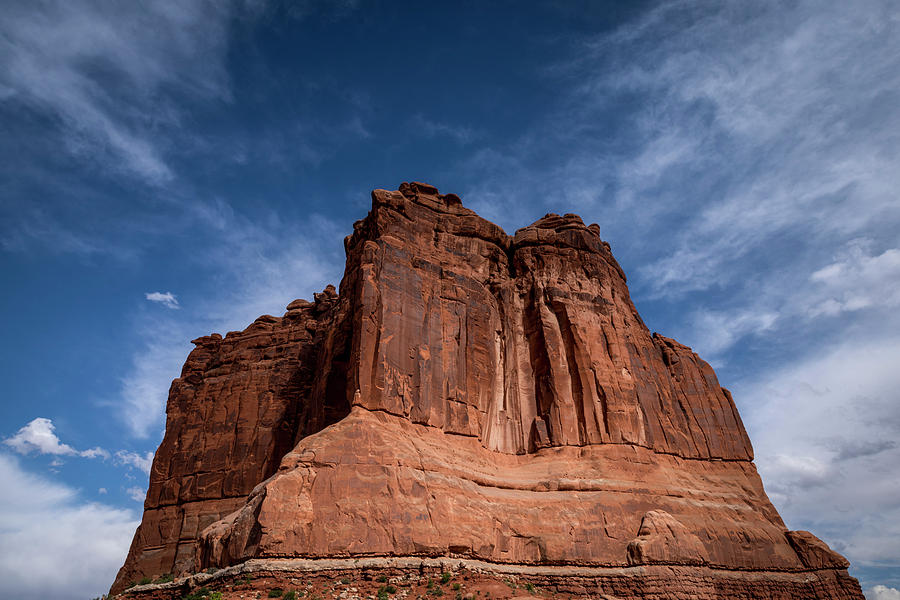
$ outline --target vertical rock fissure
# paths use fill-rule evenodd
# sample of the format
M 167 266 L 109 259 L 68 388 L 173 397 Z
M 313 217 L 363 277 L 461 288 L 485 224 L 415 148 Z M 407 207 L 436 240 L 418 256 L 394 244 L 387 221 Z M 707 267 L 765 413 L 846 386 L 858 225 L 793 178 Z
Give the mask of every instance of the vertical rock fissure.
M 609 423 L 608 404 L 608 400 L 605 388 L 600 383 L 596 371 L 592 365 L 591 370 L 593 374 L 595 384 L 597 391 L 600 404 L 604 430 L 606 435 L 605 441 L 607 442 L 611 441 L 611 437 Z
M 578 438 L 580 445 L 589 443 L 586 418 L 586 396 L 583 389 L 577 357 L 576 346 L 571 324 L 567 316 L 565 303 L 548 297 L 547 303 L 556 318 L 563 342 L 564 357 L 569 374 L 571 392 L 578 425 Z
M 536 415 L 548 424 L 548 434 L 551 444 L 557 444 L 556 436 L 558 432 L 549 426 L 549 416 L 553 400 L 548 380 L 550 368 L 539 310 L 537 305 L 539 292 L 536 285 L 533 283 L 523 303 L 524 307 L 522 312 L 523 326 L 528 343 L 529 357 L 534 377 L 534 394 Z

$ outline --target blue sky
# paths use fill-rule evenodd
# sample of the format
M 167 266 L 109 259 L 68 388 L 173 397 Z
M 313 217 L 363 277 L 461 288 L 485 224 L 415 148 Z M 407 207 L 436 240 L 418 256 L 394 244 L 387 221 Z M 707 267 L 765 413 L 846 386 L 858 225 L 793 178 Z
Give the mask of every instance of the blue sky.
M 211 2 L 104 3 L 5 0 L 0 28 L 0 229 L 3 400 L 0 455 L 0 596 L 82 598 L 103 593 L 121 562 L 139 518 L 150 456 L 163 436 L 165 395 L 197 335 L 243 328 L 262 313 L 281 314 L 286 303 L 338 282 L 343 268 L 342 238 L 369 209 L 369 190 L 415 180 L 431 182 L 511 232 L 550 212 L 575 212 L 598 225 L 627 273 L 633 298 L 648 326 L 691 346 L 714 365 L 723 384 L 732 390 L 748 428 L 767 490 L 791 528 L 811 530 L 849 557 L 870 599 L 900 600 L 900 208 L 900 9 L 895 2 L 535 2 L 531 3 Z

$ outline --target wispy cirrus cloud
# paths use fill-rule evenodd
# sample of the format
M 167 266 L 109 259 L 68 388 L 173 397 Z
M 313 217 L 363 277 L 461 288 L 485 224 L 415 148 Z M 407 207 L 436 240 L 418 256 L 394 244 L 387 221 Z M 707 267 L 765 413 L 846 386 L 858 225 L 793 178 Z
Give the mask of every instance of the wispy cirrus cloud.
M 630 272 L 635 294 L 645 298 L 704 301 L 703 295 L 725 291 L 748 300 L 732 309 L 743 314 L 777 312 L 788 298 L 818 285 L 809 275 L 825 267 L 839 248 L 865 237 L 876 256 L 896 246 L 900 207 L 896 200 L 900 135 L 900 26 L 895 3 L 867 0 L 851 8 L 838 4 L 761 2 L 741 5 L 669 1 L 611 34 L 588 38 L 577 44 L 573 59 L 550 70 L 548 76 L 562 91 L 557 111 L 512 144 L 480 149 L 465 166 L 477 175 L 466 197 L 477 208 L 501 220 L 509 228 L 520 226 L 544 207 L 581 211 L 586 219 L 598 222 L 620 257 L 641 267 Z M 759 318 L 760 331 L 770 331 L 768 320 Z M 761 294 L 757 275 L 767 271 Z M 731 343 L 756 331 L 749 327 Z
M 115 453 L 116 461 L 120 464 L 130 466 L 139 470 L 146 475 L 149 475 L 151 468 L 154 455 L 152 452 L 139 453 L 137 452 L 120 450 Z
M 427 138 L 443 137 L 451 139 L 461 144 L 466 144 L 473 141 L 477 138 L 477 133 L 470 127 L 431 120 L 419 113 L 415 115 L 411 118 L 409 123 L 412 133 L 419 134 Z
M 136 502 L 143 502 L 146 496 L 147 490 L 138 486 L 132 486 L 127 489 L 126 492 L 131 499 Z
M 227 99 L 230 93 L 224 63 L 227 35 L 227 22 L 233 4 L 205 2 L 195 3 L 162 2 L 111 6 L 97 2 L 46 1 L 6 3 L 0 31 L 0 101 L 57 120 L 65 149 L 74 155 L 103 157 L 98 166 L 104 170 L 123 170 L 160 185 L 172 179 L 174 173 L 166 158 L 169 142 L 164 133 L 181 119 L 174 98 L 183 97 Z

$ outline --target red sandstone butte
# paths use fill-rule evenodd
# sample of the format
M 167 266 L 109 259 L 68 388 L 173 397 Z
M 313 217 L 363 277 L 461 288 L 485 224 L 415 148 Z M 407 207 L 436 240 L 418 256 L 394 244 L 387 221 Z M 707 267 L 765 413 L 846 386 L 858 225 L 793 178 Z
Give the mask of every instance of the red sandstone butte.
M 374 190 L 371 211 L 345 240 L 347 259 L 339 296 L 330 286 L 312 302 L 294 300 L 282 317 L 262 316 L 244 331 L 200 338 L 169 394 L 166 435 L 154 459 L 143 520 L 113 587 L 114 593 L 144 576 L 176 575 L 266 558 L 453 557 L 499 565 L 531 565 L 538 569 L 596 567 L 598 591 L 622 598 L 862 598 L 858 582 L 847 574 L 847 561 L 810 533 L 788 531 L 766 494 L 754 464 L 752 447 L 729 392 L 720 386 L 711 367 L 686 346 L 648 330 L 631 302 L 624 274 L 595 225 L 585 226 L 577 215 L 548 215 L 511 235 L 462 206 L 458 197 L 422 183 L 403 184 L 398 191 Z

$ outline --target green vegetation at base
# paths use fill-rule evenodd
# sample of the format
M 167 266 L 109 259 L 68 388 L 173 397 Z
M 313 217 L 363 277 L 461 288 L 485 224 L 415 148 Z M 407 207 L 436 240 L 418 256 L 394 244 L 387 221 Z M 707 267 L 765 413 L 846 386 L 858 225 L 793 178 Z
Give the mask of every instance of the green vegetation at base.
M 182 600 L 221 600 L 222 596 L 221 592 L 211 592 L 207 587 L 202 587 L 187 595 L 182 597 Z

